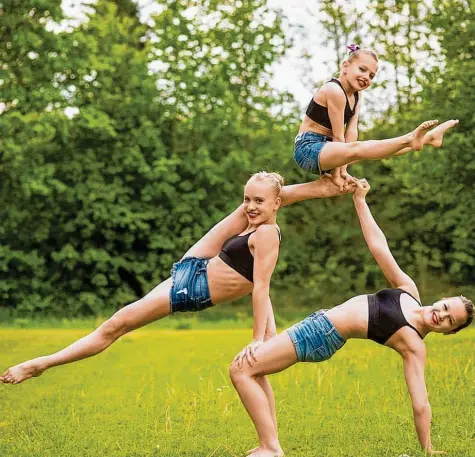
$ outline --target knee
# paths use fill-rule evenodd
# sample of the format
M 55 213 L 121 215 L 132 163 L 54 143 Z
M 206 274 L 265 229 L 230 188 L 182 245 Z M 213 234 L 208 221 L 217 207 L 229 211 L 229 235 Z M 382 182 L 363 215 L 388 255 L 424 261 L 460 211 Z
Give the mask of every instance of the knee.
M 101 325 L 98 329 L 104 338 L 108 340 L 115 340 L 129 331 L 126 321 L 117 313 L 110 318 Z
M 229 375 L 233 384 L 235 385 L 241 381 L 242 379 L 246 377 L 246 372 L 245 365 L 244 363 L 242 368 L 239 368 L 237 362 L 234 362 L 230 365 L 229 370 Z
M 251 368 L 245 360 L 241 368 L 239 368 L 238 363 L 234 362 L 230 365 L 229 370 L 229 375 L 233 384 L 234 385 L 238 384 L 243 381 L 247 380 L 255 375 L 252 373 L 252 366 Z
M 239 375 L 239 369 L 236 362 L 233 362 L 229 367 L 229 374 L 230 378 L 234 385 Z
M 353 142 L 347 143 L 348 153 L 348 158 L 350 161 L 354 161 L 362 159 L 361 154 L 361 148 L 360 146 L 361 142 L 359 141 L 355 141 Z

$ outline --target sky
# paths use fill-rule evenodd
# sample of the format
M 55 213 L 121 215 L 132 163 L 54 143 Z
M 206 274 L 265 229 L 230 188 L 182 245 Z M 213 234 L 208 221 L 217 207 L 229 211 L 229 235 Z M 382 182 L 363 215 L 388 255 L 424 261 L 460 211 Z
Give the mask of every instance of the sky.
M 331 79 L 332 73 L 326 62 L 334 60 L 334 55 L 331 49 L 324 46 L 322 38 L 324 34 L 324 29 L 315 18 L 309 15 L 306 11 L 306 6 L 309 2 L 305 0 L 269 0 L 267 4 L 271 7 L 281 8 L 287 17 L 289 24 L 294 26 L 298 25 L 302 26 L 306 36 L 305 41 L 301 39 L 297 39 L 293 47 L 288 51 L 286 56 L 279 63 L 274 66 L 274 70 L 273 84 L 276 88 L 289 91 L 294 94 L 295 99 L 303 106 L 308 104 L 311 98 L 315 88 L 306 86 L 302 81 L 300 72 L 306 70 L 304 62 L 300 56 L 304 50 L 311 51 L 312 59 L 308 63 L 309 78 L 314 81 L 327 79 Z M 286 32 L 292 33 L 291 29 Z M 296 68 L 300 69 L 296 73 Z
M 303 107 L 308 104 L 314 91 L 315 87 L 306 87 L 302 80 L 303 72 L 307 70 L 304 65 L 308 65 L 308 70 L 310 74 L 306 76 L 313 80 L 330 79 L 331 71 L 325 63 L 334 58 L 332 52 L 322 44 L 323 27 L 305 11 L 306 0 L 268 0 L 268 7 L 282 9 L 287 19 L 286 32 L 296 37 L 293 27 L 298 25 L 302 27 L 307 36 L 305 40 L 296 39 L 295 44 L 280 61 L 272 66 L 272 86 L 281 91 L 287 91 L 293 94 L 297 102 Z M 72 25 L 85 17 L 82 13 L 81 0 L 63 0 L 62 5 L 63 9 L 68 16 L 73 18 Z M 138 0 L 141 10 L 141 20 L 146 20 L 151 13 L 161 11 L 158 2 L 151 0 Z M 304 49 L 311 50 L 312 57 L 310 63 L 305 63 L 300 56 Z

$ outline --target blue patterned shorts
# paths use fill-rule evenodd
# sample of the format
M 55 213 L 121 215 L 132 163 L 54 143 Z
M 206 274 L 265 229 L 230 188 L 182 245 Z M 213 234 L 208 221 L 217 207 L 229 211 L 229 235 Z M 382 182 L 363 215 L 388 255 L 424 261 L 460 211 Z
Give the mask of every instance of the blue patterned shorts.
M 297 355 L 298 361 L 303 362 L 320 362 L 328 359 L 347 342 L 334 326 L 325 314 L 325 310 L 321 310 L 313 313 L 303 320 L 289 328 L 287 332 L 294 345 Z
M 295 141 L 295 146 L 294 159 L 298 166 L 304 170 L 318 175 L 322 175 L 329 172 L 329 170 L 321 170 L 319 157 L 322 149 L 327 142 L 332 140 L 332 139 L 323 135 L 312 132 L 305 132 L 296 136 Z
M 213 306 L 210 295 L 208 283 L 207 268 L 209 258 L 187 257 L 172 265 L 171 276 L 173 284 L 170 290 L 170 309 L 171 313 L 193 311 L 199 311 L 209 307 Z

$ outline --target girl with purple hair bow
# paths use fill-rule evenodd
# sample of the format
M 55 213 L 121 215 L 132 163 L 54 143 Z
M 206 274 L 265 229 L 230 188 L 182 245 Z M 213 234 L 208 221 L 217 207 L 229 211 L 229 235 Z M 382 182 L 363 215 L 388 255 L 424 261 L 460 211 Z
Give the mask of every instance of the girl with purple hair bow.
M 343 191 L 353 178 L 347 173 L 347 165 L 360 160 L 376 160 L 404 154 L 412 150 L 421 150 L 424 145 L 441 146 L 445 132 L 457 124 L 459 120 L 449 120 L 438 126 L 438 120 L 431 120 L 424 122 L 413 131 L 399 137 L 375 141 L 358 141 L 358 122 L 361 102 L 360 92 L 370 88 L 378 70 L 378 58 L 375 52 L 367 48 L 361 48 L 356 44 L 348 45 L 349 53 L 348 58 L 341 63 L 339 76 L 325 83 L 314 95 L 309 104 L 295 140 L 294 158 L 299 167 L 306 171 L 319 175 L 331 174 L 332 181 Z

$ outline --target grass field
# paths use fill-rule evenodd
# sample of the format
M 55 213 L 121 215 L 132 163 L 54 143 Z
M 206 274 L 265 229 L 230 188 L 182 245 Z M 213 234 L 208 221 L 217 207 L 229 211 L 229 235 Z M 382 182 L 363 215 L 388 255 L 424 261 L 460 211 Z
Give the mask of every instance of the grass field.
M 250 330 L 168 330 L 152 328 L 137 331 L 124 337 L 104 353 L 91 359 L 51 370 L 40 377 L 16 386 L 0 385 L 0 457 L 136 456 L 178 457 L 185 456 L 240 456 L 257 444 L 255 432 L 228 378 L 228 363 L 250 336 Z M 282 373 L 270 377 L 276 397 L 281 443 L 288 457 L 320 456 L 349 457 L 422 456 L 415 433 L 410 404 L 403 377 L 401 359 L 395 352 L 371 342 L 352 340 L 329 361 L 318 364 L 300 364 Z M 427 381 L 433 414 L 432 434 L 434 447 L 448 452 L 449 457 L 475 457 L 474 384 L 474 328 L 454 336 L 430 335 L 427 339 L 428 354 Z M 0 369 L 28 358 L 56 350 L 85 334 L 85 330 L 3 329 L 0 333 Z

